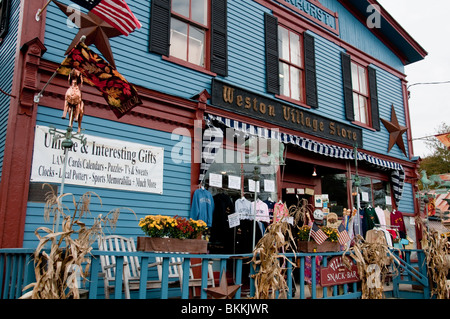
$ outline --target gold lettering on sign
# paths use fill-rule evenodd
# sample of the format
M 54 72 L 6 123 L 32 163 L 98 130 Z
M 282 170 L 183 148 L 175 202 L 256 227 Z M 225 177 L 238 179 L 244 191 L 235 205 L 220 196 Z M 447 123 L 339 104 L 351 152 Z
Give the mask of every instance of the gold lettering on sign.
M 226 86 L 223 86 L 223 98 L 226 103 L 233 103 L 234 97 L 234 89 Z
M 341 125 L 336 122 L 327 120 L 313 114 L 305 113 L 300 109 L 279 104 L 271 105 L 269 100 L 240 91 L 223 84 L 222 93 L 223 102 L 230 104 L 237 108 L 243 107 L 249 115 L 253 114 L 269 120 L 269 117 L 276 117 L 276 113 L 281 111 L 282 107 L 283 116 L 274 120 L 279 121 L 284 120 L 289 127 L 296 126 L 302 131 L 321 132 L 321 135 L 337 137 L 351 141 L 358 141 L 358 132 L 350 128 L 346 125 Z M 328 125 L 328 133 L 326 130 Z

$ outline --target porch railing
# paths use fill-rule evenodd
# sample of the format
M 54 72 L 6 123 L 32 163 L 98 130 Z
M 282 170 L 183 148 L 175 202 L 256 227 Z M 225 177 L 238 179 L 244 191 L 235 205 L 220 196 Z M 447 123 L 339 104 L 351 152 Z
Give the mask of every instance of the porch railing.
M 189 276 L 184 276 L 179 286 L 174 288 L 169 285 L 169 266 L 171 257 L 180 257 L 180 254 L 145 252 L 108 252 L 96 250 L 92 252 L 92 261 L 89 279 L 81 288 L 86 289 L 89 299 L 99 299 L 104 298 L 100 259 L 100 255 L 114 255 L 116 262 L 116 268 L 115 287 L 123 287 L 123 273 L 125 257 L 138 257 L 140 262 L 140 281 L 139 290 L 132 293 L 131 297 L 137 299 L 158 298 L 165 299 L 174 297 L 185 299 L 190 298 L 189 291 Z M 336 256 L 341 256 L 343 252 L 331 253 L 290 253 L 284 254 L 298 267 L 293 267 L 291 263 L 286 263 L 287 270 L 286 275 L 288 286 L 287 299 L 324 298 L 331 299 L 342 298 L 349 299 L 362 297 L 358 283 L 343 284 L 329 287 L 319 287 L 320 283 L 316 281 L 316 272 L 320 270 L 316 268 L 315 259 L 322 255 L 322 266 L 326 266 L 329 260 Z M 184 273 L 188 273 L 191 259 L 200 259 L 201 266 L 201 285 L 199 298 L 204 299 L 209 298 L 206 291 L 208 274 L 208 262 L 213 261 L 215 271 L 221 274 L 227 268 L 227 278 L 235 285 L 245 284 L 236 292 L 235 299 L 241 299 L 251 297 L 255 295 L 254 279 L 250 276 L 254 274 L 253 265 L 248 263 L 253 254 L 229 255 L 207 254 L 183 254 L 182 268 Z M 12 299 L 20 297 L 23 293 L 22 288 L 34 281 L 33 249 L 0 249 L 0 299 Z M 403 261 L 399 272 L 392 279 L 393 289 L 389 296 L 400 298 L 429 298 L 429 287 L 423 250 L 399 250 Z M 161 288 L 147 289 L 145 283 L 159 275 L 147 266 L 154 262 L 155 257 L 162 257 L 162 265 Z M 401 284 L 412 283 L 422 288 L 422 293 L 413 295 L 401 291 Z M 306 258 L 311 258 L 311 284 L 306 284 L 305 279 L 305 264 Z M 110 298 L 119 299 L 124 298 L 124 293 L 122 289 L 115 289 Z M 411 262 L 411 253 L 416 254 L 417 263 Z

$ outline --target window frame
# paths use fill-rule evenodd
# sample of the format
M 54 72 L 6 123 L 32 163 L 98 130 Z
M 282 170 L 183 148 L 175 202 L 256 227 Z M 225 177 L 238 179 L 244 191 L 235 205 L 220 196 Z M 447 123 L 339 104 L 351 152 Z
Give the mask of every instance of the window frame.
M 170 48 L 169 51 L 169 56 L 163 56 L 162 59 L 173 62 L 198 71 L 211 75 L 215 75 L 216 74 L 210 71 L 211 67 L 211 63 L 210 59 L 211 55 L 211 7 L 212 3 L 211 0 L 206 0 L 207 5 L 206 16 L 206 25 L 192 19 L 192 0 L 189 0 L 189 18 L 179 13 L 174 11 L 171 2 L 170 15 L 170 19 L 175 19 L 182 22 L 187 24 L 187 37 L 186 60 L 170 55 Z M 191 27 L 195 27 L 204 31 L 204 40 L 203 47 L 204 53 L 203 62 L 204 66 L 189 62 L 189 31 Z M 170 35 L 169 44 L 172 45 L 172 36 Z M 172 32 L 172 25 L 169 30 L 170 33 Z
M 289 43 L 288 47 L 289 55 L 289 61 L 282 58 L 280 48 L 278 53 L 279 69 L 279 82 L 280 90 L 279 95 L 275 96 L 281 99 L 310 108 L 310 107 L 306 105 L 306 63 L 305 59 L 304 30 L 300 31 L 295 31 L 287 26 L 279 22 L 277 32 L 280 33 L 280 27 L 288 31 L 288 35 Z M 291 33 L 292 33 L 299 37 L 300 56 L 301 66 L 299 66 L 291 62 Z M 301 72 L 301 78 L 300 76 L 301 84 L 299 87 L 300 99 L 296 99 L 292 97 L 292 89 L 291 72 L 291 68 L 295 68 Z M 289 96 L 283 94 L 281 87 L 282 64 L 288 64 L 289 73 Z M 278 40 L 279 41 L 278 46 L 281 42 L 280 36 Z
M 0 45 L 4 42 L 4 38 L 5 38 L 8 32 L 9 26 L 9 22 L 10 16 L 9 12 L 10 0 L 3 0 L 0 4 Z

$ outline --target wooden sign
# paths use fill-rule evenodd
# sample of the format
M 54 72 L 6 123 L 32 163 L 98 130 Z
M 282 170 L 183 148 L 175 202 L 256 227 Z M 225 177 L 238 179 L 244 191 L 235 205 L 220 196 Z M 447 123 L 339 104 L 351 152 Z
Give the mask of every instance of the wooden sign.
M 302 108 L 296 107 L 279 100 L 269 98 L 235 86 L 213 79 L 212 82 L 212 94 L 211 102 L 213 105 L 234 113 L 240 114 L 248 117 L 264 121 L 271 124 L 290 129 L 322 138 L 352 146 L 356 143 L 359 147 L 363 147 L 362 129 L 356 127 L 345 123 L 321 116 L 319 112 L 313 112 L 307 111 Z
M 350 269 L 344 265 L 342 256 L 336 256 L 329 261 L 327 267 L 325 267 L 320 270 L 321 274 L 320 283 L 322 287 L 338 285 L 352 283 L 360 281 L 356 264 L 348 257 L 345 257 L 352 265 Z

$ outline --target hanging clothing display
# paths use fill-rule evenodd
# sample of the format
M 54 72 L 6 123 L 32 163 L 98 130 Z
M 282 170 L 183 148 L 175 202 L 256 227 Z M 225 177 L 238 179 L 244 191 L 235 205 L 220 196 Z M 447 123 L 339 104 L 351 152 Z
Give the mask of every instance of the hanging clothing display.
M 252 221 L 255 215 L 256 221 L 266 222 L 264 223 L 270 223 L 269 211 L 268 210 L 268 205 L 264 202 L 259 199 L 256 202 L 256 206 L 254 202 L 251 203 L 251 218 L 250 218 Z M 255 205 L 256 207 L 256 214 L 255 211 Z
M 289 216 L 288 209 L 286 205 L 286 203 L 277 202 L 274 206 L 274 209 L 273 222 L 277 222 L 281 220 L 282 218 L 287 217 Z
M 197 220 L 202 220 L 206 223 L 208 227 L 212 226 L 213 213 L 214 209 L 214 201 L 211 193 L 207 190 L 202 187 L 198 189 L 194 192 L 190 213 L 190 218 Z
M 366 207 L 364 211 L 364 217 L 366 225 L 366 231 L 368 231 L 374 228 L 376 224 L 380 224 L 378 217 L 374 208 L 372 207 Z
M 266 203 L 268 207 L 268 209 L 270 221 L 271 222 L 273 221 L 273 217 L 274 211 L 275 202 L 271 200 L 270 199 L 270 198 L 264 201 L 264 203 Z
M 386 220 L 384 211 L 378 206 L 375 208 L 375 212 L 378 218 L 379 222 L 380 225 L 385 226 L 386 224 Z
M 355 218 L 359 218 L 358 220 L 354 222 L 354 234 L 357 235 L 361 235 L 364 239 L 367 231 L 367 226 L 364 209 L 361 209 L 356 213 Z
M 223 193 L 219 193 L 213 197 L 214 203 L 214 210 L 211 231 L 210 243 L 216 245 L 216 247 L 220 247 L 220 253 L 233 253 L 233 229 L 228 228 L 228 215 L 233 214 L 235 210 L 235 206 L 231 199 L 228 195 Z
M 244 219 L 250 219 L 251 211 L 251 202 L 244 197 L 241 198 L 235 201 L 235 212 L 240 214 L 239 215 L 241 220 Z
M 397 226 L 399 232 L 400 238 L 406 239 L 406 226 L 405 228 L 403 213 L 399 211 L 395 210 L 394 209 L 390 216 L 391 226 Z
M 384 210 L 384 211 L 386 226 L 390 226 L 391 225 L 390 216 L 391 214 L 389 210 L 387 209 Z
M 365 240 L 366 240 L 367 243 L 374 243 L 383 244 L 387 244 L 387 241 L 384 232 L 381 230 L 376 229 L 372 229 L 367 231 Z

